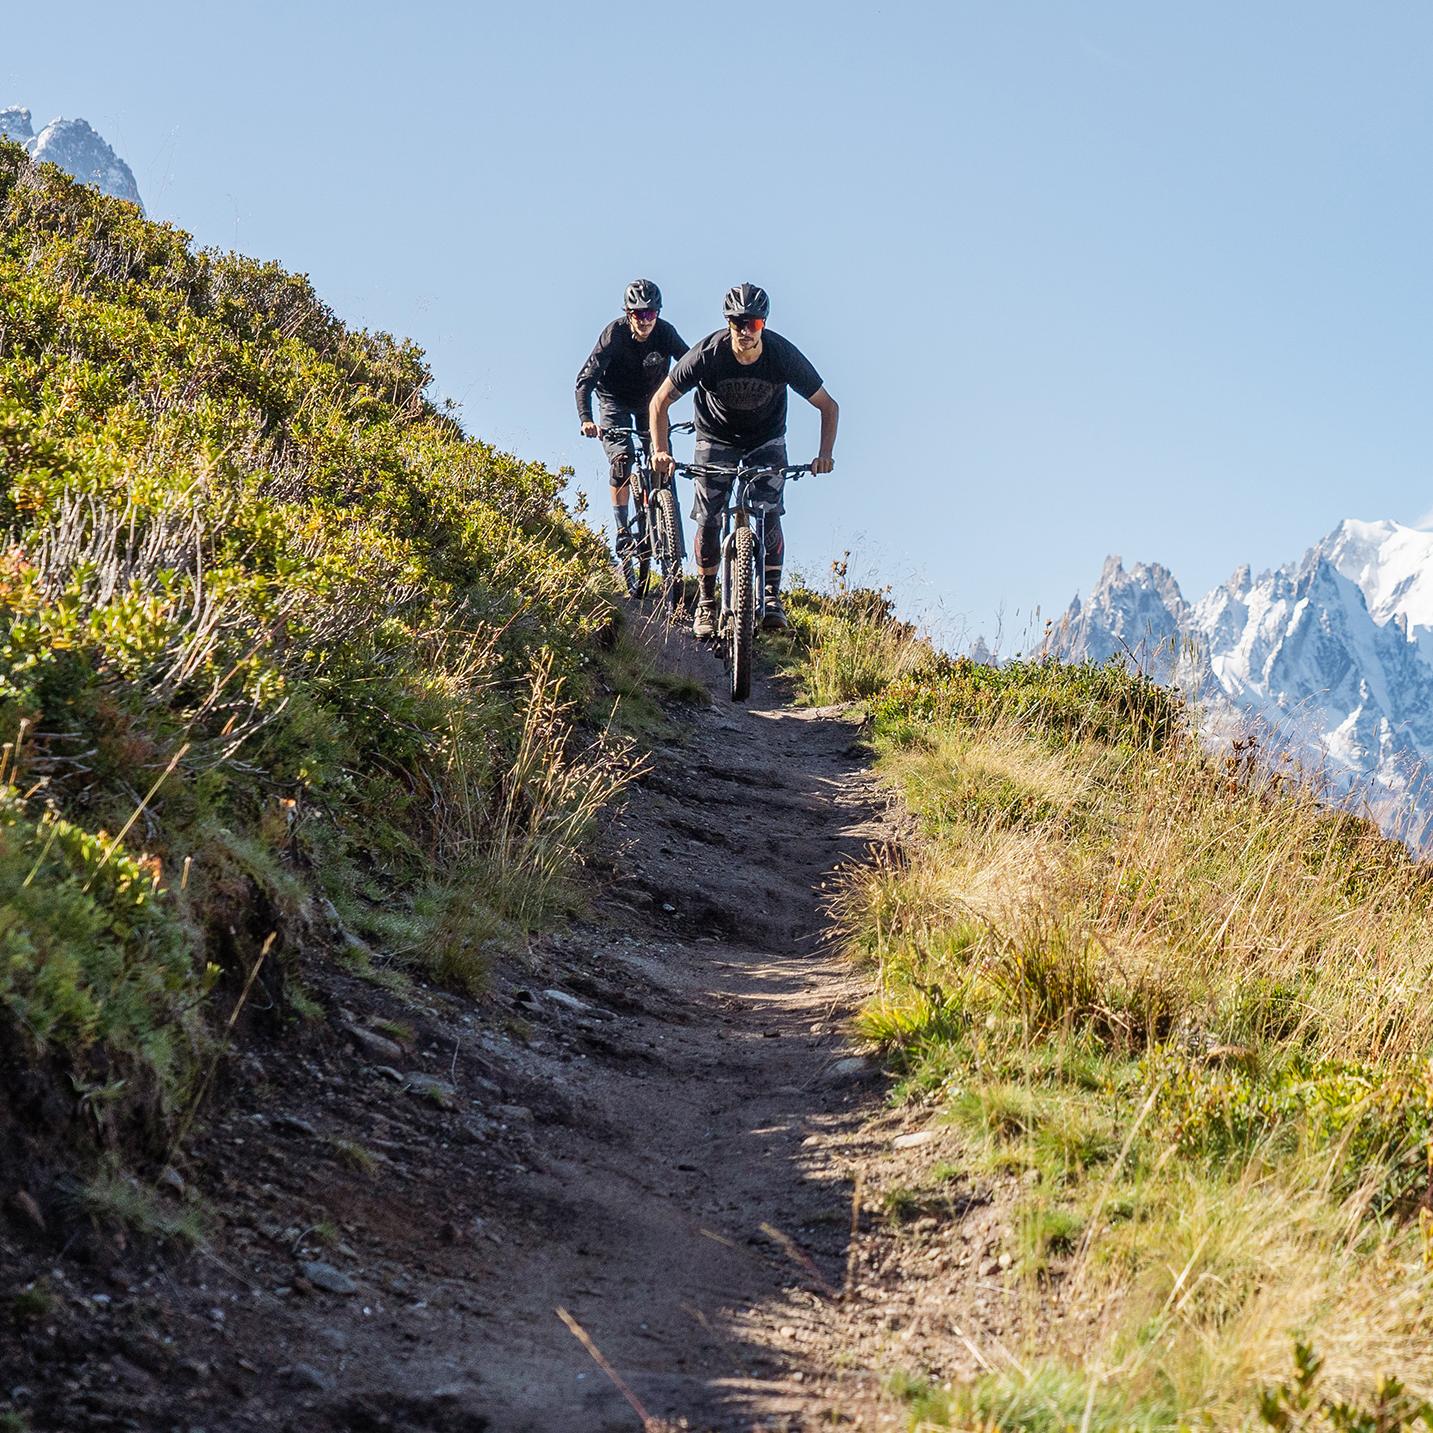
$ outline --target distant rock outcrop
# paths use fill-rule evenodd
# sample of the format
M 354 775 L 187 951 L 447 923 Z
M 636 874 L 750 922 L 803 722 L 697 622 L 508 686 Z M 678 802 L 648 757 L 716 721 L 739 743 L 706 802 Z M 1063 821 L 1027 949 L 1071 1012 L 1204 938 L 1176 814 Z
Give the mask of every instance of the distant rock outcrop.
M 57 118 L 36 134 L 33 129 L 31 111 L 25 107 L 13 106 L 0 109 L 0 136 L 21 143 L 35 161 L 54 163 L 80 182 L 92 185 L 104 193 L 143 206 L 134 176 L 129 167 L 86 120 Z

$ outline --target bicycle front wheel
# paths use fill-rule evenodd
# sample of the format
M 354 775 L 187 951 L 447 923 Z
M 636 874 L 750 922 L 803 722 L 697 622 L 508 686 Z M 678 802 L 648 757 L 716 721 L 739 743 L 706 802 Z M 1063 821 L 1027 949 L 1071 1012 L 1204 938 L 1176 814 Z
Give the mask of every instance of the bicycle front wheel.
M 669 486 L 659 490 L 656 496 L 655 551 L 661 586 L 661 600 L 664 607 L 674 613 L 680 605 L 682 596 L 682 570 L 679 519 L 675 491 Z
M 732 567 L 731 618 L 731 696 L 734 701 L 744 701 L 751 695 L 755 615 L 755 536 L 749 528 L 743 527 L 735 530 Z
M 638 498 L 634 505 L 635 545 L 633 555 L 633 584 L 631 588 L 632 595 L 640 597 L 645 594 L 651 569 L 652 541 L 651 524 L 645 502 L 638 494 L 634 484 L 634 497 Z

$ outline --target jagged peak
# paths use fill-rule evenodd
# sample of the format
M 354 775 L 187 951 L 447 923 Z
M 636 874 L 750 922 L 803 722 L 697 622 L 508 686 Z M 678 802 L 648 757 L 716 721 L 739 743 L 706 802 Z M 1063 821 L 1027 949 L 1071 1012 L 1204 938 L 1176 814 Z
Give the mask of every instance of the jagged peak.
M 1411 779 L 1396 772 L 1383 742 L 1348 739 L 1349 723 L 1377 722 L 1396 735 L 1400 748 L 1433 771 L 1433 533 L 1390 520 L 1367 521 L 1350 517 L 1292 561 L 1256 573 L 1245 563 L 1191 608 L 1184 603 L 1172 574 L 1160 563 L 1124 565 L 1118 557 L 1107 558 L 1098 583 L 1073 601 L 1059 631 L 1046 639 L 1049 652 L 1068 659 L 1125 660 L 1233 712 L 1269 713 L 1297 727 L 1298 739 L 1344 772 L 1349 782 L 1368 778 L 1405 792 Z
M 27 141 L 33 139 L 34 135 L 31 110 L 21 106 L 0 107 L 0 136 L 17 141 Z
M 63 135 L 72 135 L 78 137 L 93 138 L 107 149 L 111 148 L 88 121 L 82 118 L 69 119 L 63 116 L 57 116 L 39 130 L 35 136 L 38 141 Z
M 1124 575 L 1122 560 L 1119 555 L 1108 555 L 1105 560 L 1096 587 L 1098 588 L 1112 585 Z
M 980 665 L 995 667 L 999 665 L 997 657 L 986 641 L 983 636 L 977 636 L 975 640 L 970 646 L 966 655 L 972 661 Z
M 31 130 L 29 110 L 18 105 L 0 111 L 0 129 L 14 124 L 13 137 L 21 141 L 35 161 L 54 163 L 82 183 L 93 185 L 102 192 L 133 203 L 142 209 L 143 205 L 133 173 L 127 164 L 87 120 L 56 117 L 35 134 Z

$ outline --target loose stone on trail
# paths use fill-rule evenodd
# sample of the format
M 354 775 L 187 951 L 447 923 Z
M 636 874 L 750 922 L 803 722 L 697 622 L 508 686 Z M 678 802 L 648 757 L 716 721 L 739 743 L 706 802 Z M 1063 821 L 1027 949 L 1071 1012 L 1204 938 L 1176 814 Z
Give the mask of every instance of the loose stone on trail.
M 352 1278 L 328 1263 L 321 1261 L 300 1261 L 298 1268 L 301 1275 L 316 1288 L 338 1295 L 352 1295 L 358 1293 L 358 1285 Z
M 563 991 L 556 989 L 545 989 L 543 993 L 544 997 L 558 1004 L 575 1011 L 584 1012 L 590 1009 L 587 1003 Z
M 895 1149 L 908 1149 L 928 1144 L 934 1140 L 935 1134 L 927 1129 L 897 1136 L 892 1142 Z
M 448 1082 L 429 1075 L 414 1072 L 405 1075 L 402 1087 L 410 1094 L 429 1099 L 445 1109 L 452 1110 L 458 1108 L 458 1098 L 456 1088 Z
M 359 1049 L 373 1059 L 389 1063 L 401 1059 L 403 1054 L 402 1047 L 396 1042 L 376 1032 L 356 1024 L 345 1024 L 344 1031 Z

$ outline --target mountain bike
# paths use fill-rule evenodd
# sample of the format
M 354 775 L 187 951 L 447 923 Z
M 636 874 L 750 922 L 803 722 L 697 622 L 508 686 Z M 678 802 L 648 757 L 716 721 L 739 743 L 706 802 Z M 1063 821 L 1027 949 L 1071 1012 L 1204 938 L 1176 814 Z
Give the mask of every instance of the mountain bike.
M 754 491 L 759 479 L 779 476 L 792 481 L 811 471 L 810 463 L 798 466 L 743 465 L 736 469 L 680 463 L 675 469 L 690 476 L 734 476 L 732 495 L 723 513 L 720 575 L 721 609 L 718 619 L 716 645 L 729 670 L 732 701 L 744 701 L 750 696 L 754 655 L 754 633 L 766 609 L 764 515 L 777 509 L 780 498 L 759 496 Z
M 599 430 L 603 438 L 629 438 L 636 454 L 628 477 L 632 488 L 633 516 L 627 531 L 617 534 L 618 563 L 629 596 L 640 597 L 646 590 L 654 566 L 658 574 L 661 605 L 673 613 L 680 607 L 683 592 L 682 565 L 685 554 L 683 533 L 674 482 L 663 483 L 652 471 L 641 431 L 633 427 L 610 427 Z M 693 422 L 670 425 L 672 433 L 695 431 Z

